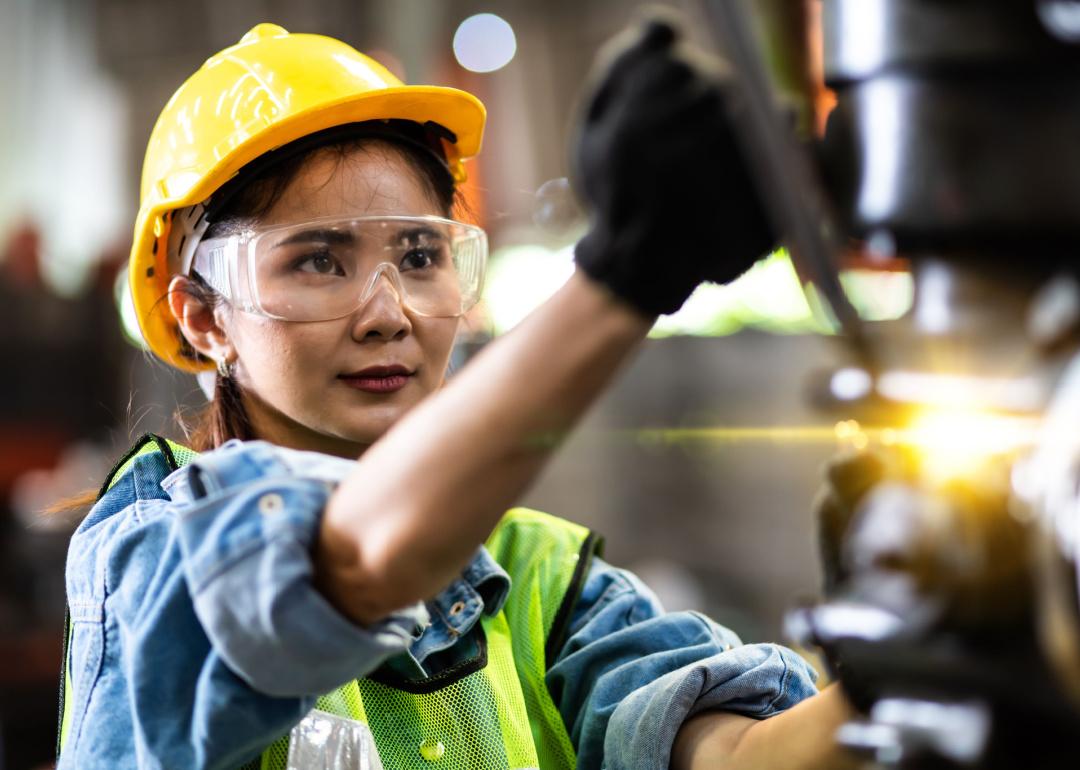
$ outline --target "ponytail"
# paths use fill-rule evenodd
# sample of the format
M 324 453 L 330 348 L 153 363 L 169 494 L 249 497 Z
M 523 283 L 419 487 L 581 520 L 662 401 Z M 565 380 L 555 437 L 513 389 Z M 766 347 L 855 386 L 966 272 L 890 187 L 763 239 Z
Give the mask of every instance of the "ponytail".
M 233 376 L 225 377 L 219 375 L 216 379 L 215 389 L 212 400 L 199 412 L 193 423 L 189 424 L 179 412 L 174 417 L 185 438 L 186 445 L 198 452 L 210 451 L 231 439 L 252 440 L 254 436 L 246 410 L 243 404 L 240 389 Z M 61 515 L 84 511 L 96 502 L 99 490 L 95 487 L 57 501 L 46 507 L 42 513 L 46 516 Z
M 209 451 L 232 439 L 249 440 L 255 438 L 247 412 L 243 404 L 241 392 L 233 376 L 216 376 L 213 398 L 201 411 L 191 427 L 178 414 L 177 421 L 185 436 L 186 444 L 192 449 L 198 452 Z

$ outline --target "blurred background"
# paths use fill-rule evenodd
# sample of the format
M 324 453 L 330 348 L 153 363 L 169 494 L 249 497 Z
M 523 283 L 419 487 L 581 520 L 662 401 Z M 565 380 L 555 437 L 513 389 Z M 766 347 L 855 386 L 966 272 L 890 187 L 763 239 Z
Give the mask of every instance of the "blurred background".
M 460 86 L 481 96 L 490 116 L 482 156 L 470 167 L 470 214 L 488 230 L 494 251 L 487 298 L 459 349 L 459 363 L 491 337 L 510 328 L 570 275 L 570 247 L 584 226 L 568 186 L 567 148 L 577 102 L 597 48 L 632 18 L 638 4 L 624 0 L 229 0 L 0 0 L 0 312 L 0 636 L 0 770 L 47 766 L 53 754 L 64 606 L 63 568 L 68 536 L 77 522 L 41 511 L 56 500 L 99 485 L 115 459 L 144 431 L 182 439 L 174 415 L 204 403 L 194 379 L 173 372 L 144 353 L 119 288 L 134 219 L 142 154 L 153 123 L 172 92 L 212 53 L 235 42 L 255 23 L 270 20 L 294 32 L 330 33 L 373 55 L 406 80 Z M 730 287 L 703 288 L 678 315 L 663 320 L 639 357 L 569 441 L 524 503 L 590 525 L 606 536 L 608 560 L 638 571 L 671 609 L 702 609 L 750 640 L 779 639 L 783 611 L 801 596 L 814 595 L 818 581 L 810 505 L 824 460 L 836 449 L 833 422 L 809 408 L 804 383 L 835 357 L 828 324 L 804 293 L 786 255 L 778 252 Z M 900 272 L 859 277 L 852 293 L 872 316 L 896 318 L 911 304 L 910 279 Z M 702 12 L 695 2 L 672 3 L 694 18 Z

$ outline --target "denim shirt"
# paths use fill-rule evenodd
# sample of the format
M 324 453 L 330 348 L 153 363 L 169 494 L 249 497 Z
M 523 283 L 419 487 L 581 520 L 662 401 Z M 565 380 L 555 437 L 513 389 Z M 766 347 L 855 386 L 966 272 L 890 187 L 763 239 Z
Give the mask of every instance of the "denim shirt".
M 416 677 L 431 676 L 466 655 L 481 615 L 498 613 L 512 587 L 507 575 L 482 546 L 455 582 L 431 601 L 407 607 L 368 627 L 359 627 L 340 615 L 314 587 L 311 552 L 327 497 L 354 462 L 252 442 L 230 442 L 170 475 L 161 454 L 142 455 L 90 512 L 72 538 L 65 575 L 73 630 L 70 657 L 72 719 L 57 770 L 127 767 L 154 768 L 235 768 L 250 760 L 299 721 L 314 706 L 317 696 L 386 664 Z M 566 640 L 545 681 L 564 720 L 582 768 L 666 768 L 674 736 L 685 719 L 701 710 L 719 708 L 760 719 L 779 713 L 815 692 L 813 670 L 796 654 L 777 645 L 742 645 L 735 634 L 697 613 L 664 613 L 654 595 L 632 574 L 595 559 L 573 612 Z

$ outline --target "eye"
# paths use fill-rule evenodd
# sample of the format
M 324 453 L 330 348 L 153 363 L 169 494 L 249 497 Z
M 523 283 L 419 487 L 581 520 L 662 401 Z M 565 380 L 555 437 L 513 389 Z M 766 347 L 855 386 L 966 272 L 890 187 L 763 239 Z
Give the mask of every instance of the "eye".
M 402 271 L 427 268 L 437 266 L 441 260 L 441 251 L 437 248 L 424 246 L 422 247 L 415 247 L 406 252 L 402 258 L 400 268 Z
M 329 251 L 322 250 L 297 259 L 294 266 L 298 271 L 318 274 L 344 276 L 345 272 L 339 263 Z

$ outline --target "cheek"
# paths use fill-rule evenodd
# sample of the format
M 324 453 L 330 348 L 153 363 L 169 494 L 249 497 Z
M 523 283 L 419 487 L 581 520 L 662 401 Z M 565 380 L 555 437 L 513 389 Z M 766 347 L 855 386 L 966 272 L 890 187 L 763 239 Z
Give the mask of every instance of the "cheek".
M 424 318 L 414 323 L 414 329 L 424 354 L 425 367 L 428 375 L 425 380 L 431 383 L 433 387 L 438 387 L 442 382 L 459 327 L 459 319 L 433 318 Z
M 266 400 L 278 401 L 280 396 L 294 396 L 319 381 L 312 374 L 319 371 L 319 364 L 329 360 L 330 335 L 317 333 L 317 325 L 284 323 L 268 319 L 252 318 L 238 324 L 234 338 L 240 361 L 249 381 L 247 385 Z

